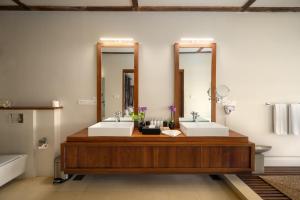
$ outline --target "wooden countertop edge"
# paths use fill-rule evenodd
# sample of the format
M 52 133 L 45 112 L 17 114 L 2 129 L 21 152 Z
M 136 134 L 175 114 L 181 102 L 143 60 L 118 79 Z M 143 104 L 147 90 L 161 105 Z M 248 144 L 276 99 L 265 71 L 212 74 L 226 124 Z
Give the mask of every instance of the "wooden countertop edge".
M 220 144 L 252 144 L 248 139 L 248 137 L 234 131 L 230 130 L 230 134 L 233 136 L 217 137 L 213 136 L 187 137 L 183 134 L 176 137 L 173 137 L 165 135 L 137 135 L 129 137 L 112 137 L 108 136 L 90 137 L 87 136 L 87 128 L 82 130 L 67 137 L 66 142 L 95 143 L 99 142 L 104 143 L 114 143 L 118 144 L 125 143 L 134 143 L 138 144 L 140 142 L 154 143 L 157 142 L 161 143 L 168 142 L 175 142 L 178 144 L 194 143 L 203 144 L 208 143 L 212 144 L 213 143 L 217 145 Z M 133 134 L 139 134 L 137 129 Z

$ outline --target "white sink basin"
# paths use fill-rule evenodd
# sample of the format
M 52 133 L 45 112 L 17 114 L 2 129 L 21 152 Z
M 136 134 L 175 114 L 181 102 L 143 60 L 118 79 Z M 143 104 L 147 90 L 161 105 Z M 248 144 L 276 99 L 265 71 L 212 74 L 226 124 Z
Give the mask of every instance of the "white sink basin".
M 179 122 L 193 122 L 193 119 L 191 118 L 179 118 Z M 198 117 L 197 120 L 197 122 L 209 122 L 209 120 L 202 117 Z
M 131 117 L 121 117 L 120 120 L 122 122 L 132 122 L 133 121 Z M 110 117 L 105 119 L 102 121 L 109 122 L 116 122 L 116 118 L 114 117 Z
M 229 136 L 229 128 L 219 124 L 212 122 L 180 122 L 180 128 L 183 133 L 187 136 Z
M 100 122 L 98 123 L 93 125 L 89 127 L 88 128 L 88 136 L 131 136 L 134 128 L 134 123 L 132 122 Z

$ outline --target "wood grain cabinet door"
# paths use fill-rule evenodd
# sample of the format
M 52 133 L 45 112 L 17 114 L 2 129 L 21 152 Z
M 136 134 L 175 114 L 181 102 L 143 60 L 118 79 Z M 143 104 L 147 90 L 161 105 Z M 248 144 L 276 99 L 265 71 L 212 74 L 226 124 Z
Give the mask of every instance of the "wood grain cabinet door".
M 72 162 L 69 162 L 66 158 L 66 167 L 69 168 L 76 168 L 76 167 L 85 169 L 98 168 L 149 168 L 153 167 L 153 154 L 152 147 L 144 146 L 110 146 L 98 144 L 91 144 L 87 145 L 79 145 L 73 149 L 67 146 L 65 151 L 69 155 L 66 157 L 72 157 Z M 70 154 L 71 150 L 77 153 Z
M 159 147 L 154 147 L 154 167 L 159 168 L 190 168 L 201 167 L 201 147 L 197 146 L 157 146 Z
M 153 148 L 150 146 L 115 146 L 117 147 L 113 147 L 112 162 L 112 167 L 115 168 L 152 168 L 153 166 Z
M 70 168 L 70 169 L 74 168 L 78 168 L 78 146 L 76 145 L 63 144 L 61 147 L 62 149 L 62 168 Z
M 206 168 L 251 168 L 251 148 L 247 146 L 240 146 L 236 147 L 232 146 L 204 146 L 202 147 L 201 156 L 201 167 Z
M 90 145 L 86 145 L 84 146 L 78 146 L 78 167 L 81 168 L 107 168 L 112 167 L 112 162 L 113 160 L 112 155 L 113 151 L 112 147 L 108 146 Z
M 195 171 L 196 170 L 205 172 L 205 170 L 209 169 L 222 172 L 231 169 L 244 171 L 241 169 L 250 170 L 253 163 L 251 163 L 251 146 L 216 146 L 194 145 L 187 146 L 183 145 L 173 146 L 175 145 L 128 145 L 116 144 L 112 145 L 99 143 L 87 144 L 66 143 L 62 146 L 63 160 L 62 158 L 64 169 L 104 170 L 109 169 L 124 171 L 133 169 L 142 171 L 151 169 L 164 171 L 168 168 L 177 169 L 180 171 L 189 170 Z
M 154 147 L 154 167 L 161 168 L 251 168 L 251 149 L 247 146 L 243 147 L 221 146 L 174 146 L 172 147 L 168 146 L 163 147 Z

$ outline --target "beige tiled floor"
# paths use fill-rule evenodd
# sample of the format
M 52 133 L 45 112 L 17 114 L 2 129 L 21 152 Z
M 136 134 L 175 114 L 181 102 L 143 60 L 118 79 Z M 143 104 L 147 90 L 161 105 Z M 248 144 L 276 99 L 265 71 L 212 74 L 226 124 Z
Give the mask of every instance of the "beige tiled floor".
M 81 181 L 75 181 L 71 180 L 61 185 L 52 185 L 51 179 L 42 177 L 29 179 L 16 180 L 0 188 L 0 199 L 3 200 L 85 200 L 168 200 L 237 200 L 238 198 L 222 180 L 212 180 L 208 175 L 98 175 L 96 176 L 87 176 Z

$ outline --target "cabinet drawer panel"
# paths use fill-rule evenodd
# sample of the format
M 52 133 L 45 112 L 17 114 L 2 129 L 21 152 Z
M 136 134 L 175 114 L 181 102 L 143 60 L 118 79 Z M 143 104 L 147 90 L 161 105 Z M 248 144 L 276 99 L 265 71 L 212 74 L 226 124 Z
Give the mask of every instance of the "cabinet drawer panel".
M 77 161 L 78 155 L 78 146 L 76 145 L 65 145 L 64 150 L 64 156 L 65 154 L 64 158 L 65 158 L 64 162 L 65 168 L 77 168 L 78 166 L 78 159 Z
M 112 165 L 112 147 L 100 146 L 79 146 L 78 149 L 78 164 L 80 168 L 102 168 L 111 167 Z
M 251 160 L 251 151 L 250 147 L 247 146 L 243 147 L 237 147 L 215 146 L 204 146 L 203 148 L 202 146 L 201 159 L 202 167 L 205 168 L 250 168 L 251 166 L 250 162 Z
M 112 167 L 115 168 L 145 168 L 149 167 L 149 168 L 153 167 L 153 148 L 150 146 L 115 146 L 117 147 L 113 147 L 112 160 Z
M 201 165 L 201 158 L 200 160 L 201 152 L 201 147 L 179 146 L 164 146 L 162 147 L 155 147 L 154 150 L 154 166 L 158 168 L 189 168 L 200 167 Z

